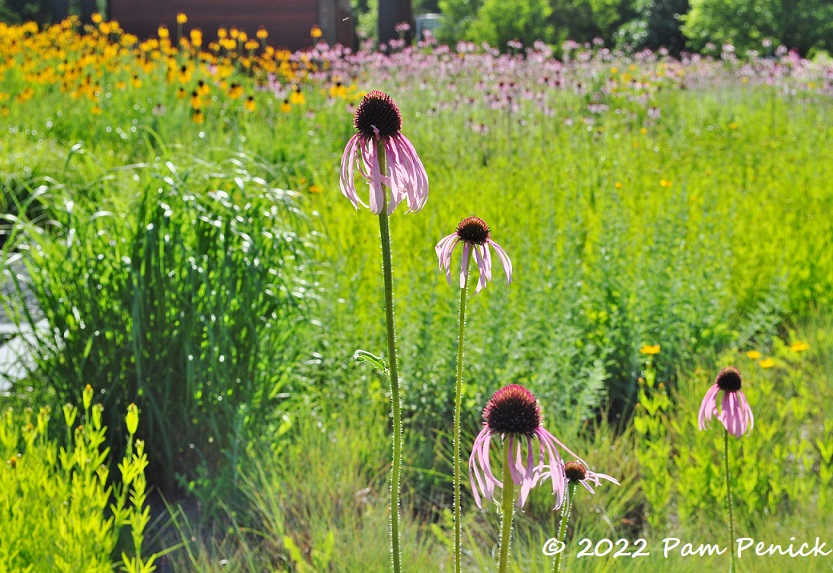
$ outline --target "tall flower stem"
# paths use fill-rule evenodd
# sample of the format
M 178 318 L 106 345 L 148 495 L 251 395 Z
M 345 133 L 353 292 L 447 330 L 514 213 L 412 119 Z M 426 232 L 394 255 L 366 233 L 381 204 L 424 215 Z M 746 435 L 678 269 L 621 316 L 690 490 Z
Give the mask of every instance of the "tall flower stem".
M 577 484 L 571 481 L 568 486 L 568 498 L 562 509 L 560 525 L 557 540 L 559 541 L 559 545 L 565 543 L 566 529 L 571 512 L 571 509 Z M 558 573 L 560 570 L 561 560 L 564 550 L 557 552 L 553 568 L 553 573 Z
M 394 573 L 400 573 L 401 569 L 399 498 L 401 466 L 402 433 L 401 428 L 401 402 L 398 375 L 394 315 L 391 246 L 388 210 L 389 194 L 385 191 L 383 207 L 379 216 L 382 252 L 385 296 L 385 304 L 391 397 L 391 406 L 393 429 L 393 454 L 391 476 L 391 506 L 390 510 L 391 536 L 391 555 Z M 384 144 L 378 140 L 377 147 L 380 166 L 380 172 L 384 174 L 387 170 Z
M 734 540 L 734 531 L 733 508 L 730 483 L 729 448 L 729 432 L 724 427 L 724 446 L 725 468 L 726 482 L 727 502 L 729 521 L 730 542 L 729 547 L 729 551 L 730 565 L 729 569 L 730 573 L 734 573 L 734 554 L 733 550 Z
M 461 531 L 462 527 L 461 494 L 460 446 L 461 436 L 461 410 L 464 340 L 464 334 L 468 280 L 468 273 L 465 273 L 465 280 L 460 292 L 459 323 L 456 384 L 455 389 L 454 431 L 453 437 L 454 441 L 454 497 L 455 547 L 455 573 L 461 573 Z M 468 260 L 465 264 L 469 264 Z
M 502 516 L 500 548 L 499 573 L 506 573 L 508 565 L 509 552 L 511 539 L 511 533 L 514 510 L 514 482 L 512 478 L 510 467 L 510 455 L 505 455 L 504 460 L 502 506 Z

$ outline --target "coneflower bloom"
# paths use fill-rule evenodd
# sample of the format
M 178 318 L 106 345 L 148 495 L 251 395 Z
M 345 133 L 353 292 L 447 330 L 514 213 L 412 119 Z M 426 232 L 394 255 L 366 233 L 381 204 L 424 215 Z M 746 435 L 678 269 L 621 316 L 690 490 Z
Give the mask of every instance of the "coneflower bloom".
M 357 208 L 369 206 L 359 198 L 355 183 L 356 170 L 368 181 L 370 189 L 369 207 L 374 214 L 381 214 L 386 196 L 383 185 L 390 189 L 389 215 L 403 199 L 407 202 L 410 211 L 418 211 L 425 205 L 428 193 L 428 178 L 424 167 L 413 146 L 405 136 L 401 134 L 402 118 L 399 109 L 388 94 L 375 90 L 365 95 L 355 112 L 354 125 L 357 132 L 346 145 L 342 159 L 340 183 L 341 191 Z M 386 167 L 384 174 L 381 169 L 380 147 L 384 152 Z
M 479 279 L 476 292 L 480 291 L 492 277 L 492 261 L 489 246 L 493 247 L 501 261 L 507 280 L 507 284 L 511 283 L 512 273 L 512 263 L 505 251 L 495 242 L 491 238 L 490 228 L 483 220 L 477 217 L 468 217 L 459 223 L 454 233 L 448 235 L 439 241 L 435 248 L 439 261 L 440 268 L 446 271 L 447 280 L 451 285 L 451 256 L 454 249 L 458 244 L 463 243 L 462 263 L 460 277 L 460 285 L 462 289 L 465 285 L 468 275 L 469 261 L 472 251 L 479 269 Z
M 482 498 L 493 500 L 496 487 L 503 488 L 503 483 L 495 477 L 490 465 L 490 445 L 493 436 L 498 436 L 505 444 L 506 457 L 503 462 L 508 464 L 513 482 L 521 487 L 517 505 L 523 507 L 531 489 L 545 476 L 552 479 L 553 494 L 557 497 L 559 506 L 563 499 L 566 480 L 563 464 L 558 450 L 558 446 L 577 458 L 571 451 L 541 425 L 542 415 L 536 397 L 521 385 L 508 385 L 495 392 L 488 402 L 483 412 L 484 426 L 475 440 L 469 463 L 469 476 L 473 494 L 477 507 L 482 508 Z M 523 452 L 524 444 L 526 448 L 525 462 Z M 544 467 L 552 468 L 545 474 Z M 533 442 L 536 438 L 538 442 L 537 448 Z M 536 449 L 538 461 L 536 465 Z
M 568 483 L 572 483 L 581 484 L 592 494 L 596 493 L 591 485 L 599 488 L 602 479 L 606 480 L 618 486 L 620 483 L 614 478 L 608 475 L 596 473 L 590 470 L 580 461 L 572 461 L 565 464 L 563 470 Z
M 735 367 L 727 367 L 720 371 L 716 378 L 715 384 L 708 390 L 702 401 L 698 418 L 699 429 L 705 430 L 712 417 L 716 417 L 731 434 L 738 437 L 752 429 L 754 424 L 753 414 L 746 398 L 741 390 L 742 382 L 740 373 Z M 719 412 L 717 405 L 717 396 L 720 391 L 724 391 Z

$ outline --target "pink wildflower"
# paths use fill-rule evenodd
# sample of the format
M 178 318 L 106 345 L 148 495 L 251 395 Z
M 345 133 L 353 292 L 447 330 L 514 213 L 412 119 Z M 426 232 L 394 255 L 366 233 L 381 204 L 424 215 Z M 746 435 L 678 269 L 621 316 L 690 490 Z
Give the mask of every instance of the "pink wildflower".
M 381 214 L 386 196 L 383 185 L 390 189 L 390 201 L 387 214 L 392 213 L 397 205 L 405 199 L 410 211 L 418 211 L 425 205 L 428 193 L 428 180 L 425 168 L 409 140 L 401 134 L 402 118 L 398 108 L 390 96 L 383 92 L 374 90 L 365 95 L 355 112 L 354 125 L 357 132 L 346 145 L 342 159 L 340 183 L 341 191 L 356 207 L 367 206 L 359 197 L 355 185 L 355 169 L 368 181 L 370 189 L 369 207 L 374 214 Z M 384 152 L 386 163 L 386 173 L 381 173 L 379 146 Z
M 451 284 L 451 256 L 454 249 L 459 243 L 463 242 L 463 252 L 460 279 L 461 289 L 465 286 L 468 275 L 469 260 L 472 250 L 479 269 L 479 280 L 476 293 L 483 289 L 492 277 L 492 261 L 489 246 L 493 247 L 501 261 L 507 280 L 507 284 L 511 283 L 512 271 L 512 263 L 505 251 L 491 239 L 491 234 L 488 226 L 482 219 L 475 217 L 468 217 L 459 223 L 454 233 L 448 235 L 439 241 L 435 248 L 439 261 L 440 268 L 446 270 L 447 281 Z
M 741 390 L 742 382 L 740 373 L 735 367 L 728 367 L 720 371 L 716 378 L 715 384 L 708 390 L 702 401 L 698 418 L 699 429 L 704 430 L 712 417 L 716 417 L 731 435 L 739 437 L 754 427 L 754 417 L 747 400 Z M 718 413 L 717 396 L 722 389 L 723 395 L 720 411 Z
M 469 462 L 470 481 L 476 505 L 482 508 L 481 497 L 493 501 L 495 487 L 503 488 L 503 483 L 495 477 L 490 464 L 490 445 L 493 436 L 498 436 L 505 444 L 505 456 L 504 463 L 508 464 L 513 482 L 521 487 L 517 503 L 519 507 L 523 506 L 531 489 L 546 476 L 552 480 L 553 493 L 557 498 L 557 506 L 561 506 L 566 482 L 564 466 L 557 448 L 559 446 L 575 457 L 573 453 L 541 425 L 541 410 L 534 395 L 521 385 L 509 385 L 495 392 L 484 409 L 484 427 L 475 440 Z M 522 453 L 524 441 L 526 445 L 526 461 Z M 533 447 L 533 439 L 538 439 L 538 448 Z M 538 464 L 535 463 L 535 453 L 538 449 Z

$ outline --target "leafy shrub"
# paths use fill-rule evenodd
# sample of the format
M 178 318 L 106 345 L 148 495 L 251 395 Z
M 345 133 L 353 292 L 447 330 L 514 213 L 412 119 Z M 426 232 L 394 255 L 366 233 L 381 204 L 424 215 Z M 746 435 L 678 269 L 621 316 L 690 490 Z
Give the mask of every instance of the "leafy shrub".
M 31 408 L 16 412 L 10 408 L 0 414 L 0 528 L 0 571 L 110 572 L 118 564 L 123 570 L 136 573 L 151 571 L 156 555 L 144 561 L 141 556 L 144 531 L 149 519 L 149 509 L 145 504 L 146 495 L 144 471 L 148 461 L 142 441 L 133 439 L 139 412 L 134 405 L 128 408 L 126 453 L 119 465 L 119 473 L 113 479 L 108 468 L 109 448 L 105 446 L 107 428 L 103 423 L 103 405 L 92 403 L 93 391 L 89 385 L 83 393 L 83 412 L 70 403 L 63 407 L 66 435 L 66 448 L 49 437 L 50 408 L 44 407 L 35 415 Z M 133 557 L 129 557 L 119 535 L 129 527 Z M 116 421 L 124 429 L 124 417 Z M 113 559 L 120 551 L 121 561 Z
M 525 44 L 531 44 L 534 40 L 552 41 L 552 26 L 547 22 L 552 10 L 548 0 L 484 0 L 469 31 L 469 39 L 479 42 L 485 42 L 502 50 L 506 50 L 508 41 L 518 40 Z
M 767 49 L 762 44 L 763 40 L 770 39 L 776 47 L 780 43 L 790 48 L 797 48 L 803 55 L 814 49 L 833 50 L 833 5 L 823 0 L 798 1 L 794 0 L 766 0 L 752 3 L 744 0 L 691 0 L 691 9 L 685 20 L 683 30 L 694 49 L 701 50 L 708 42 L 719 43 L 727 42 L 733 44 L 740 55 L 750 50 L 766 53 Z
M 633 5 L 635 16 L 620 27 L 616 33 L 618 45 L 626 47 L 631 50 L 638 50 L 646 48 L 654 50 L 664 47 L 668 49 L 670 53 L 678 55 L 686 46 L 686 38 L 681 29 L 683 20 L 689 8 L 689 0 L 675 0 L 671 1 L 657 0 L 636 0 Z

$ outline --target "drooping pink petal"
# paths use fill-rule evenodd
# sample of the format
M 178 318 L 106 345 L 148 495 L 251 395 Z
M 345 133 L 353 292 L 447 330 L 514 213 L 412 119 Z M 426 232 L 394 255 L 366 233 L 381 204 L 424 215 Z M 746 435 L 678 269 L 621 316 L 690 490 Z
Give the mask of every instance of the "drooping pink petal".
M 357 158 L 357 148 L 360 144 L 360 137 L 358 133 L 348 141 L 343 154 L 341 165 L 340 188 L 345 197 L 358 209 L 359 205 L 366 206 L 359 198 L 355 186 L 355 174 L 354 169 Z
M 754 418 L 753 413 L 749 405 L 748 401 L 742 391 L 738 391 L 738 397 L 741 403 L 740 407 L 744 413 L 746 420 L 744 426 L 744 434 L 747 431 L 751 431 L 754 427 Z
M 403 134 L 398 134 L 391 139 L 392 144 L 397 150 L 397 159 L 408 196 L 409 211 L 418 211 L 426 204 L 428 193 L 428 177 L 423 165 L 410 141 Z
M 701 403 L 698 418 L 698 426 L 700 430 L 705 430 L 708 423 L 717 413 L 717 403 L 716 401 L 717 395 L 720 389 L 718 385 L 714 384 L 706 393 Z
M 506 441 L 506 458 L 505 463 L 509 464 L 510 475 L 514 484 L 520 484 L 522 481 L 522 464 L 520 458 L 521 454 L 520 450 L 521 448 L 520 443 L 516 440 L 514 436 L 510 435 Z
M 479 292 L 486 287 L 488 279 L 487 272 L 488 270 L 480 251 L 482 247 L 479 245 L 471 245 L 474 252 L 475 259 L 479 269 L 479 278 L 476 292 Z
M 555 446 L 559 446 L 572 456 L 575 458 L 587 467 L 588 464 L 581 458 L 567 447 L 559 440 L 544 428 L 542 426 L 536 430 L 536 434 L 540 440 L 545 440 Z
M 523 469 L 522 478 L 520 484 L 521 486 L 517 503 L 517 507 L 523 507 L 532 487 L 534 487 L 537 478 L 534 466 L 534 459 L 533 446 L 531 437 L 527 436 L 527 462 Z M 519 459 L 520 457 L 520 448 L 519 450 Z M 520 463 L 520 459 L 517 461 Z
M 490 431 L 485 426 L 476 438 L 469 461 L 469 474 L 472 491 L 477 507 L 482 508 L 480 492 L 484 492 L 484 496 L 489 490 L 488 482 L 485 476 L 482 468 L 486 466 L 480 458 L 482 454 L 482 445 L 484 441 L 487 445 L 486 452 L 488 456 L 488 444 L 490 441 Z
M 460 275 L 460 288 L 465 288 L 466 283 L 468 276 L 468 270 L 470 253 L 471 249 L 471 244 L 467 242 L 464 242 L 462 260 L 461 270 Z
M 506 253 L 497 243 L 490 239 L 486 242 L 494 248 L 501 262 L 505 272 L 507 280 L 507 284 L 511 284 L 513 268 L 511 261 Z
M 440 269 L 444 269 L 446 272 L 446 277 L 449 284 L 452 282 L 451 271 L 451 257 L 454 247 L 458 244 L 460 240 L 456 233 L 452 233 L 439 241 L 435 248 L 438 257 Z

